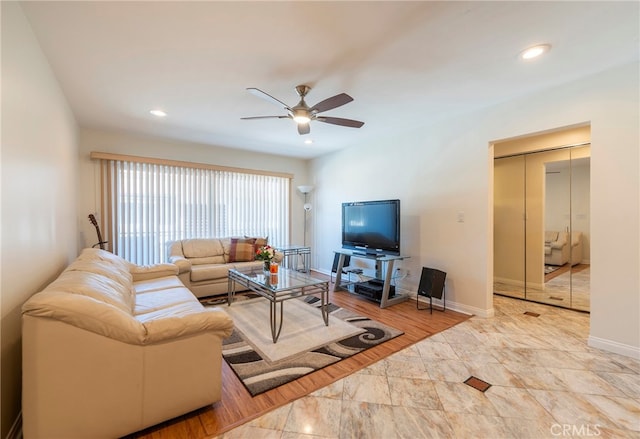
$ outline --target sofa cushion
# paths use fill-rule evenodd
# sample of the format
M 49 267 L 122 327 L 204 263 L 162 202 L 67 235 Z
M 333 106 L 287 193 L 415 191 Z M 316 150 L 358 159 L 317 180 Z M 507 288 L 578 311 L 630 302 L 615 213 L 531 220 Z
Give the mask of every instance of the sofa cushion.
M 171 288 L 183 288 L 185 285 L 181 282 L 179 278 L 175 276 L 168 276 L 152 279 L 147 279 L 140 281 L 134 283 L 134 288 L 136 295 L 152 292 L 164 290 Z
M 220 255 L 218 256 L 214 256 L 198 258 L 189 258 L 189 260 L 192 265 L 192 267 L 197 265 L 218 264 L 222 264 L 226 263 L 226 260 L 224 255 Z
M 113 306 L 125 312 L 131 314 L 135 305 L 135 298 L 132 292 L 131 285 L 125 285 L 101 274 L 85 271 L 69 270 L 65 270 L 59 277 L 46 287 L 44 291 L 51 292 L 63 292 L 85 296 L 89 297 L 93 299 Z
M 133 288 L 133 277 L 130 270 L 133 265 L 122 257 L 105 250 L 94 248 L 85 248 L 81 252 L 77 259 L 70 264 L 65 271 L 86 271 L 106 276 L 122 286 L 121 291 L 128 307 L 129 311 L 132 311 L 135 305 L 135 292 Z
M 65 270 L 65 272 L 82 272 L 91 273 L 102 276 L 111 280 L 114 284 L 112 285 L 122 297 L 127 305 L 129 311 L 133 310 L 135 303 L 135 291 L 133 287 L 131 273 L 119 264 L 114 264 L 102 261 L 99 262 L 91 261 L 86 258 L 84 259 L 77 259 L 70 264 Z
M 171 288 L 161 291 L 152 291 L 137 294 L 134 314 L 139 320 L 141 315 L 162 310 L 178 305 L 187 303 L 192 304 L 197 301 L 191 292 L 184 286 L 179 288 Z
M 233 330 L 233 322 L 230 316 L 220 308 L 216 307 L 205 308 L 196 300 L 176 304 L 166 308 L 136 316 L 136 320 L 142 324 L 146 333 L 145 343 L 160 343 L 180 337 L 186 337 L 193 334 L 205 331 L 218 331 L 223 339 L 230 336 Z
M 183 254 L 187 258 L 207 258 L 217 256 L 224 256 L 224 249 L 220 240 L 216 238 L 206 239 L 199 238 L 201 239 L 187 239 L 182 241 Z
M 229 269 L 234 267 L 226 264 L 208 264 L 206 265 L 196 265 L 192 266 L 191 276 L 190 277 L 191 281 L 196 282 L 201 281 L 227 278 Z
M 545 243 L 550 243 L 555 241 L 559 238 L 558 237 L 559 232 L 555 231 L 546 231 L 545 234 Z
M 179 273 L 179 269 L 177 265 L 172 263 L 157 263 L 150 265 L 140 265 L 132 264 L 130 271 L 134 282 L 170 276 L 177 276 Z
M 244 262 L 251 261 L 255 260 L 255 238 L 230 238 L 229 262 Z
M 99 262 L 103 265 L 111 266 L 121 271 L 129 272 L 132 264 L 120 256 L 117 255 L 105 250 L 94 248 L 84 248 L 76 260 L 84 261 Z
M 43 291 L 32 296 L 22 307 L 23 313 L 35 317 L 43 317 L 58 320 L 89 331 L 130 344 L 143 344 L 147 337 L 147 329 L 132 315 L 131 311 L 124 311 L 115 306 L 109 305 L 104 302 L 85 295 L 71 294 L 67 291 L 51 290 L 47 288 Z
M 132 276 L 129 270 L 109 264 L 92 262 L 88 260 L 76 259 L 64 271 L 84 271 L 102 275 L 108 277 L 121 284 L 130 286 L 132 283 Z

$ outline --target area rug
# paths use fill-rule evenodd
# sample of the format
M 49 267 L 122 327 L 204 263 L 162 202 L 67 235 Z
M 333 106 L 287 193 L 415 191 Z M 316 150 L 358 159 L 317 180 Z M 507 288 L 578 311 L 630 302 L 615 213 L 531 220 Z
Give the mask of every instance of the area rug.
M 328 329 L 324 324 L 319 307 L 321 301 L 312 295 L 299 299 L 294 299 L 284 303 L 284 324 L 280 338 L 276 344 L 272 343 L 268 316 L 269 302 L 263 298 L 234 303 L 231 307 L 223 308 L 233 316 L 235 325 L 233 334 L 223 341 L 223 357 L 253 397 L 262 393 L 349 357 L 403 334 L 403 332 L 329 303 L 329 328 L 335 326 L 345 333 L 334 339 L 320 344 L 310 335 Z M 253 304 L 262 304 L 267 311 L 266 320 L 262 317 L 251 319 L 254 329 L 241 331 L 232 310 L 235 307 L 253 306 Z M 286 347 L 281 342 L 289 339 L 301 342 L 297 349 Z M 301 312 L 301 306 L 309 308 L 297 319 L 294 314 Z M 262 352 L 269 343 L 272 349 L 266 354 Z M 267 355 L 272 355 L 276 358 L 273 362 Z M 277 353 L 281 346 L 284 353 Z
M 249 343 L 252 350 L 269 363 L 273 363 L 291 358 L 303 352 L 309 352 L 333 342 L 365 332 L 365 330 L 348 322 L 336 317 L 335 311 L 329 314 L 329 326 L 325 325 L 320 308 L 313 306 L 302 300 L 288 300 L 283 303 L 284 316 L 282 330 L 276 344 L 273 340 L 270 327 L 270 302 L 262 298 L 236 302 L 225 309 L 231 316 L 234 322 L 234 327 Z M 242 344 L 235 353 L 246 351 L 248 345 Z M 232 347 L 228 346 L 226 352 L 230 354 Z M 280 305 L 276 305 L 278 316 Z

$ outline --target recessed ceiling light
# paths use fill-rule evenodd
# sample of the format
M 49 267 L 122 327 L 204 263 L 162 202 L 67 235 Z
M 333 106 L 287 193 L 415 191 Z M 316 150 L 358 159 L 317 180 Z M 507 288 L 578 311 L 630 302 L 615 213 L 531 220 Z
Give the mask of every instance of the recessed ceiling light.
M 160 117 L 166 117 L 167 115 L 167 113 L 161 110 L 150 110 L 150 113 L 155 116 Z
M 551 49 L 551 45 L 547 44 L 541 44 L 528 48 L 521 52 L 520 57 L 524 60 L 529 60 L 538 57 L 543 54 L 547 52 Z
M 313 144 L 313 140 L 311 139 L 307 139 L 303 141 L 305 142 L 303 143 L 308 144 Z

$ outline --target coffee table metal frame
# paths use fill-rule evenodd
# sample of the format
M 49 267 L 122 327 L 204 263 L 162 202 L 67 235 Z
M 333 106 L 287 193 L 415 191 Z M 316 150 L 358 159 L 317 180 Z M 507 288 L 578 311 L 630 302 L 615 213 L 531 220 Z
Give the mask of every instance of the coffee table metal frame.
M 326 327 L 330 324 L 327 307 L 328 302 L 329 282 L 313 278 L 308 274 L 291 269 L 280 267 L 279 272 L 275 278 L 269 273 L 260 268 L 249 267 L 251 268 L 230 269 L 228 275 L 228 306 L 232 304 L 236 289 L 236 285 L 239 284 L 270 301 L 270 324 L 273 343 L 277 342 L 281 332 L 283 323 L 283 303 L 287 300 L 315 294 L 319 294 L 321 299 L 321 313 Z M 280 314 L 278 319 L 277 307 L 280 303 Z

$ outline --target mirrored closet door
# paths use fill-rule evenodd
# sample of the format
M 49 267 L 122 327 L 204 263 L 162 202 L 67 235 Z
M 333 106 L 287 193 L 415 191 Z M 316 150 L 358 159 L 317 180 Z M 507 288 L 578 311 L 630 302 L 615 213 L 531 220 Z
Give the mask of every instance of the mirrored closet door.
M 586 144 L 502 157 L 494 159 L 494 292 L 498 294 L 585 311 L 589 311 L 589 261 L 590 257 L 589 234 L 589 190 L 590 146 Z

